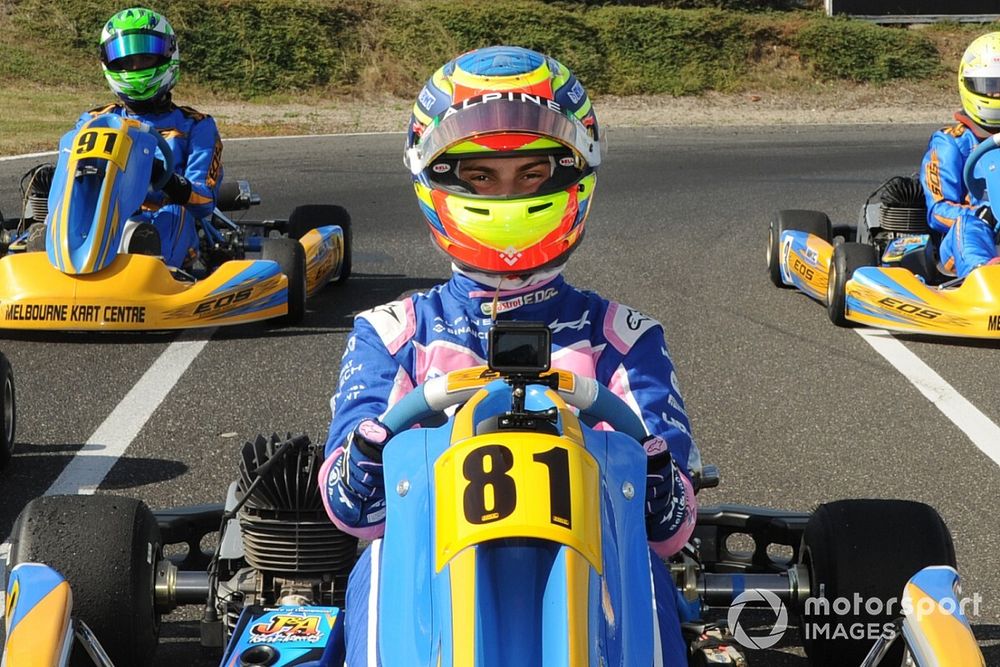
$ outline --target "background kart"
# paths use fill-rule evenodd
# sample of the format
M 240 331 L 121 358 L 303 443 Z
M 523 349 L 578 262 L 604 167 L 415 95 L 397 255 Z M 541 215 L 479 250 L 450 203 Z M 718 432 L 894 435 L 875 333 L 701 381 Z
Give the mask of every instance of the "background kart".
M 476 368 L 439 377 L 415 389 L 384 417 L 398 434 L 385 450 L 388 525 L 381 549 L 379 646 L 384 664 L 479 665 L 653 664 L 653 621 L 643 502 L 632 502 L 645 477 L 645 454 L 633 441 L 644 430 L 630 409 L 596 383 L 562 372 L 516 378 Z M 6 667 L 20 667 L 39 657 L 61 666 L 74 635 L 81 640 L 74 655 L 83 664 L 146 665 L 154 649 L 160 615 L 184 603 L 203 607 L 202 644 L 222 652 L 222 665 L 340 665 L 343 659 L 343 600 L 346 577 L 354 563 L 357 542 L 327 521 L 316 479 L 323 451 L 301 436 L 282 442 L 260 438 L 243 446 L 238 479 L 230 487 L 225 504 L 151 513 L 141 502 L 113 496 L 48 496 L 31 501 L 15 523 L 9 562 Z M 900 665 L 906 652 L 918 667 L 966 667 L 985 664 L 957 599 L 953 544 L 944 523 L 929 505 L 897 500 L 852 500 L 825 504 L 809 515 L 732 505 L 703 508 L 693 541 L 670 564 L 693 665 L 745 665 L 724 622 L 712 619 L 752 593 L 780 619 L 786 609 L 801 621 L 811 665 Z M 444 428 L 407 430 L 406 426 L 464 402 Z M 880 600 L 838 617 L 836 600 Z M 214 556 L 201 552 L 203 538 L 218 528 L 221 534 Z M 713 487 L 718 478 L 710 466 L 694 476 L 699 488 Z M 584 425 L 592 419 L 614 423 L 620 432 L 595 431 Z M 837 623 L 863 626 L 870 640 L 835 629 Z M 184 545 L 183 556 L 163 557 L 172 543 Z M 73 587 L 72 617 L 65 583 L 61 571 Z M 736 547 L 740 538 L 752 544 L 746 551 Z M 894 608 L 889 599 L 911 600 Z
M 883 184 L 864 202 L 857 227 L 834 227 L 825 213 L 807 210 L 779 210 L 769 224 L 767 260 L 770 279 L 777 287 L 793 286 L 826 305 L 829 318 L 838 326 L 861 324 L 910 333 L 1000 339 L 1000 266 L 980 266 L 963 279 L 958 279 L 941 265 L 938 255 L 939 238 L 927 227 L 925 199 L 918 179 L 911 177 L 896 177 Z M 978 196 L 991 190 L 1000 193 L 1000 152 L 995 139 L 986 140 L 969 156 L 964 175 L 967 187 Z M 878 194 L 880 201 L 871 201 Z
M 279 317 L 292 324 L 303 319 L 306 299 L 328 283 L 345 281 L 351 271 L 350 218 L 343 207 L 328 205 L 297 206 L 287 220 L 233 221 L 223 211 L 244 210 L 260 201 L 245 182 L 225 182 L 220 188 L 217 209 L 209 219 L 199 221 L 200 257 L 190 268 L 167 267 L 154 249 L 143 255 L 118 252 L 134 229 L 127 216 L 140 207 L 146 195 L 156 154 L 166 163 L 165 178 L 172 172 L 173 156 L 161 136 L 146 125 L 113 115 L 102 115 L 63 137 L 50 188 L 45 169 L 33 170 L 23 191 L 27 204 L 21 220 L 3 236 L 6 254 L 0 261 L 0 329 L 117 330 L 172 329 L 235 324 Z M 26 252 L 30 240 L 37 231 L 43 232 L 45 252 Z

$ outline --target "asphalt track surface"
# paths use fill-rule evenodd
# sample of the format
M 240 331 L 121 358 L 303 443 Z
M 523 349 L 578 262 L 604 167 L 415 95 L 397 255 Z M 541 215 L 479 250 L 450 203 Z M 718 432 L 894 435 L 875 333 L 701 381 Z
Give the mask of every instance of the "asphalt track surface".
M 566 271 L 571 281 L 641 309 L 664 323 L 697 439 L 706 461 L 721 467 L 723 484 L 700 495 L 701 503 L 734 502 L 808 511 L 821 502 L 853 497 L 907 498 L 929 503 L 941 513 L 954 535 L 965 594 L 982 597 L 973 625 L 992 665 L 1000 664 L 1000 519 L 1000 468 L 856 332 L 831 326 L 823 307 L 795 291 L 774 289 L 765 275 L 764 250 L 768 217 L 777 208 L 814 208 L 827 211 L 835 222 L 854 222 L 861 202 L 888 176 L 915 171 L 932 127 L 900 125 L 878 127 L 625 129 L 613 131 L 585 241 Z M 96 492 L 138 496 L 154 508 L 222 501 L 242 442 L 258 432 L 302 432 L 323 440 L 339 360 L 353 313 L 445 279 L 449 264 L 431 247 L 401 161 L 402 135 L 372 135 L 227 142 L 224 158 L 227 178 L 249 178 L 264 200 L 254 217 L 284 217 L 299 203 L 339 203 L 350 209 L 355 225 L 355 274 L 346 286 L 329 288 L 310 302 L 304 325 L 289 330 L 247 325 L 182 339 L 195 342 L 189 366 L 172 367 L 177 383 L 147 376 L 128 410 L 150 413 L 130 441 L 126 428 L 105 421 L 177 335 L 4 335 L 0 347 L 12 361 L 18 388 L 18 452 L 1 477 L 0 531 L 5 536 L 24 503 L 48 490 L 85 442 L 110 469 Z M 995 424 L 1000 424 L 998 344 L 913 337 L 895 337 Z M 217 665 L 199 651 L 194 613 L 169 617 L 157 664 Z M 38 158 L 0 162 L 0 207 L 10 217 L 18 209 L 17 180 Z M 791 638 L 778 648 L 751 655 L 753 665 L 806 665 Z M 116 461 L 113 447 L 93 440 L 94 432 L 118 438 L 125 454 Z

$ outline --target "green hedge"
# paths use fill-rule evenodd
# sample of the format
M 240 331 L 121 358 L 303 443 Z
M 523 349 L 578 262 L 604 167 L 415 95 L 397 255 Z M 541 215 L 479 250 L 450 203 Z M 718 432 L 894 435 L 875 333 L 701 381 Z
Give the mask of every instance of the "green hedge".
M 901 29 L 879 27 L 872 24 L 841 19 L 813 21 L 795 35 L 793 42 L 803 57 L 812 64 L 817 72 L 828 78 L 873 82 L 884 82 L 892 79 L 927 78 L 940 72 L 942 68 L 940 56 L 933 44 L 920 34 Z
M 148 5 L 166 14 L 178 32 L 184 76 L 224 93 L 251 96 L 297 90 L 324 89 L 370 93 L 385 91 L 410 96 L 436 67 L 462 51 L 491 44 L 513 43 L 543 51 L 568 64 L 593 92 L 616 94 L 669 93 L 679 95 L 711 90 L 734 90 L 767 48 L 795 49 L 819 76 L 864 81 L 927 77 L 941 71 L 940 58 L 930 41 L 920 33 L 846 20 L 828 20 L 814 13 L 745 12 L 730 9 L 772 9 L 802 4 L 795 0 L 634 0 L 629 3 L 655 6 L 590 5 L 588 0 L 548 4 L 540 0 L 515 0 L 487 3 L 476 0 L 152 0 Z M 0 34 L 0 76 L 5 81 L 24 79 L 47 85 L 101 84 L 96 46 L 103 21 L 123 6 L 121 0 L 91 0 L 71 3 L 60 0 L 19 0 L 6 6 L 9 27 Z M 706 5 L 727 8 L 675 9 L 666 6 L 700 7 Z

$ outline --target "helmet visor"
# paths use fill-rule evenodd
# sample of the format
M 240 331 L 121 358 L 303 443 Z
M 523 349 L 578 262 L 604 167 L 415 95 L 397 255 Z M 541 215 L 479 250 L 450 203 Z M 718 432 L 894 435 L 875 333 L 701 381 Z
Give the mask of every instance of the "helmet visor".
M 512 99 L 518 93 L 494 93 L 467 100 L 459 107 L 452 107 L 438 123 L 427 128 L 418 144 L 406 151 L 406 162 L 413 175 L 419 174 L 452 146 L 477 137 L 501 133 L 523 133 L 553 139 L 570 148 L 592 168 L 601 163 L 601 145 L 581 122 L 557 110 L 536 102 L 530 95 Z M 491 95 L 504 95 L 503 99 L 494 99 Z
M 965 85 L 968 90 L 976 94 L 991 97 L 1000 95 L 1000 77 L 967 77 L 964 78 Z
M 124 59 L 131 56 L 144 55 L 152 55 L 164 59 L 169 59 L 174 53 L 176 46 L 175 36 L 147 31 L 127 31 L 116 34 L 101 45 L 101 58 L 103 63 L 111 69 L 124 69 L 116 65 L 129 63 Z

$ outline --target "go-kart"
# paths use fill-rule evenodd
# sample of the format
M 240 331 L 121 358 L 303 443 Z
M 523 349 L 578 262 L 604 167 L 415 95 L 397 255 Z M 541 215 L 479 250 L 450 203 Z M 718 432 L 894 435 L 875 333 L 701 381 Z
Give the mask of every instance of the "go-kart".
M 243 181 L 222 184 L 213 216 L 199 221 L 200 257 L 185 267 L 167 266 L 156 250 L 136 251 L 129 243 L 137 224 L 128 218 L 142 206 L 150 188 L 159 190 L 173 172 L 174 158 L 166 140 L 148 125 L 111 114 L 98 116 L 62 137 L 55 171 L 34 170 L 24 194 L 27 204 L 18 223 L 3 233 L 0 262 L 0 328 L 67 330 L 155 330 L 227 325 L 276 318 L 293 325 L 304 317 L 306 299 L 328 283 L 346 280 L 351 270 L 350 219 L 343 207 L 328 205 L 298 206 L 287 220 L 232 221 L 223 210 L 244 210 L 260 201 Z M 159 182 L 150 184 L 156 158 L 164 163 Z M 32 242 L 44 244 L 44 252 L 32 252 Z
M 384 450 L 387 520 L 379 571 L 365 615 L 378 610 L 378 632 L 372 638 L 385 665 L 430 666 L 506 665 L 656 666 L 651 560 L 644 524 L 645 453 L 637 441 L 646 431 L 631 409 L 602 385 L 565 371 L 548 371 L 548 330 L 543 325 L 494 333 L 489 366 L 449 373 L 417 387 L 382 418 L 396 434 Z M 203 607 L 202 645 L 221 651 L 221 665 L 342 665 L 344 658 L 345 579 L 356 557 L 357 540 L 337 531 L 324 514 L 317 477 L 323 451 L 303 437 L 258 439 L 243 446 L 238 476 L 223 505 L 152 512 L 140 501 L 114 496 L 49 496 L 29 502 L 14 524 L 9 562 L 5 667 L 44 664 L 144 665 L 151 661 L 161 615 L 184 603 Z M 855 500 L 824 504 L 811 514 L 731 506 L 704 507 L 692 542 L 669 563 L 692 665 L 747 665 L 736 644 L 763 642 L 739 622 L 744 606 L 758 604 L 780 619 L 790 612 L 799 619 L 811 664 L 826 667 L 901 665 L 905 652 L 918 667 L 984 665 L 981 653 L 956 598 L 957 575 L 951 538 L 940 517 L 927 505 L 903 501 Z M 461 405 L 442 427 L 407 428 Z M 718 477 L 709 466 L 693 475 L 696 487 L 711 487 Z M 211 557 L 201 551 L 203 537 L 219 528 L 218 546 Z M 619 431 L 591 429 L 594 422 L 612 423 Z M 841 617 L 841 599 L 856 607 Z M 733 626 L 711 616 L 727 612 Z M 911 601 L 893 608 L 889 598 Z
M 1000 266 L 980 266 L 963 279 L 948 273 L 937 254 L 940 241 L 926 223 L 927 211 L 920 183 L 913 177 L 895 177 L 882 185 L 865 201 L 857 227 L 834 227 L 825 213 L 807 210 L 779 210 L 770 222 L 767 250 L 768 276 L 777 287 L 793 286 L 826 305 L 829 319 L 838 326 L 866 325 L 910 333 L 1000 339 Z M 982 142 L 968 158 L 963 175 L 968 190 L 978 197 L 1000 190 L 998 136 Z M 871 201 L 879 193 L 881 201 Z

